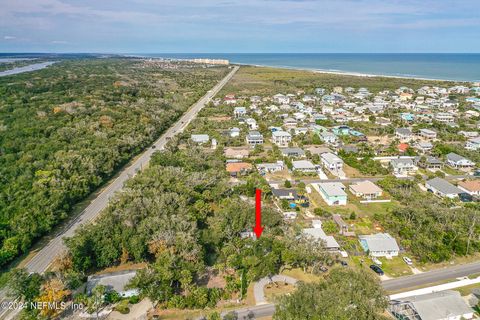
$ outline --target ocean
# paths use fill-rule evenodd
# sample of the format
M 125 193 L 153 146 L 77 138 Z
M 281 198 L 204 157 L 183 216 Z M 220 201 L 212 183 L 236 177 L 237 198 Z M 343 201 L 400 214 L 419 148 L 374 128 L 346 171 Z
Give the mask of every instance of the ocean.
M 439 54 L 435 53 L 403 54 L 397 53 L 391 54 L 383 53 L 379 54 L 315 53 L 214 53 L 193 54 L 189 53 L 165 54 L 160 53 L 156 54 L 136 54 L 141 56 L 185 59 L 198 58 L 228 59 L 232 63 L 278 67 L 293 68 L 334 72 L 402 77 L 464 81 L 480 81 L 480 54 L 476 53 L 468 54 Z

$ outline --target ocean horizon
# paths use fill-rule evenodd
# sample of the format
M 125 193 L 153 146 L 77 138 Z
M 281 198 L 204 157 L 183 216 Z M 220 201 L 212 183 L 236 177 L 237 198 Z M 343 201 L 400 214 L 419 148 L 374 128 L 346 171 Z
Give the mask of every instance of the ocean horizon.
M 430 79 L 476 82 L 480 80 L 480 53 L 153 53 L 147 54 L 137 53 L 138 56 L 157 58 L 187 59 L 198 58 L 227 59 L 232 63 L 250 65 L 311 70 L 340 73 L 346 73 L 367 75 Z

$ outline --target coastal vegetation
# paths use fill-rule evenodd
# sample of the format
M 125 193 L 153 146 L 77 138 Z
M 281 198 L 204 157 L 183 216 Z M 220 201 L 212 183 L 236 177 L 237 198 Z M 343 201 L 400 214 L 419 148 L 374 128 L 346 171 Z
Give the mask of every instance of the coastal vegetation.
M 403 180 L 389 177 L 377 183 L 402 205 L 393 208 L 389 214 L 380 215 L 376 213 L 375 217 L 389 230 L 399 237 L 402 245 L 412 252 L 420 262 L 437 262 L 448 261 L 456 255 L 463 256 L 475 253 L 480 250 L 480 224 L 478 220 L 478 212 L 480 208 L 478 204 L 467 204 L 463 206 L 452 207 L 448 201 L 440 199 L 431 194 L 426 194 L 420 191 L 414 180 Z
M 35 239 L 50 231 L 62 220 L 71 214 L 74 206 L 115 174 L 118 169 L 151 143 L 193 103 L 227 73 L 226 67 L 213 68 L 185 67 L 179 64 L 175 70 L 145 64 L 143 60 L 113 59 L 77 59 L 65 60 L 41 71 L 0 78 L 0 267 L 4 265 L 29 248 Z
M 414 88 L 418 88 L 425 85 L 433 86 L 437 85 L 446 86 L 450 86 L 454 84 L 453 82 L 441 81 L 435 81 L 387 77 L 368 77 L 325 73 L 303 70 L 285 69 L 265 67 L 247 66 L 243 66 L 235 76 L 221 92 L 221 96 L 230 93 L 235 93 L 239 96 L 261 95 L 262 96 L 280 93 L 295 92 L 299 90 L 303 90 L 308 93 L 312 92 L 316 87 L 324 88 L 329 91 L 339 85 L 356 88 L 364 87 L 369 89 L 373 94 L 384 90 L 395 90 L 402 86 Z
M 324 281 L 309 283 L 300 283 L 297 290 L 290 294 L 281 297 L 277 306 L 273 319 L 278 320 L 311 319 L 311 320 L 330 319 L 348 320 L 359 319 L 366 319 L 379 320 L 388 319 L 383 313 L 388 304 L 388 301 L 378 281 L 372 274 L 348 268 L 341 268 L 337 267 L 326 276 Z

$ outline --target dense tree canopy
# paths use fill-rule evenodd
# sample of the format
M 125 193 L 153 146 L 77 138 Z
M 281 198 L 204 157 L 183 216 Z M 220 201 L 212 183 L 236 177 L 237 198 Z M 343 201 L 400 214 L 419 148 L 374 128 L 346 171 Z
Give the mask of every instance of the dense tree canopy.
M 313 283 L 300 283 L 297 290 L 289 295 L 282 296 L 278 304 L 273 318 L 280 320 L 295 320 L 299 319 L 310 320 L 373 320 L 388 319 L 382 314 L 387 306 L 387 299 L 376 278 L 371 273 L 345 268 L 334 268 L 328 275 L 324 281 Z
M 147 66 L 140 60 L 114 59 L 80 59 L 63 61 L 41 71 L 0 78 L 0 267 L 20 253 L 28 249 L 34 239 L 49 231 L 72 211 L 73 206 L 113 175 L 119 168 L 156 138 L 195 101 L 215 84 L 226 72 L 225 68 L 180 68 L 173 70 Z M 102 257 L 100 261 L 109 260 L 109 257 Z

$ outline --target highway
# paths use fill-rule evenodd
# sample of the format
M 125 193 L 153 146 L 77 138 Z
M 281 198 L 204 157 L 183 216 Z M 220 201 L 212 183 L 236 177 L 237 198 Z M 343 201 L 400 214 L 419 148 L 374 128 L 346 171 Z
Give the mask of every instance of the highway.
M 93 220 L 98 216 L 101 211 L 107 207 L 109 199 L 117 192 L 122 189 L 124 183 L 130 178 L 147 165 L 153 153 L 157 150 L 163 149 L 170 138 L 183 130 L 198 113 L 223 87 L 232 77 L 240 67 L 236 66 L 233 70 L 216 85 L 213 89 L 209 91 L 198 101 L 172 126 L 156 141 L 153 143 L 152 147 L 147 149 L 132 163 L 123 169 L 116 179 L 115 179 L 85 208 L 83 212 L 66 227 L 62 230 L 25 265 L 29 272 L 44 273 L 54 260 L 65 248 L 63 242 L 63 237 L 71 237 L 80 226 Z
M 71 237 L 78 228 L 83 224 L 88 223 L 95 219 L 107 206 L 109 200 L 114 194 L 122 189 L 125 182 L 148 164 L 153 153 L 157 150 L 163 149 L 170 138 L 183 131 L 190 122 L 196 117 L 198 113 L 223 87 L 234 75 L 238 71 L 239 67 L 235 66 L 231 72 L 220 81 L 199 100 L 184 113 L 184 115 L 154 142 L 151 147 L 147 149 L 130 164 L 125 167 L 98 195 L 80 214 L 57 233 L 54 236 L 44 247 L 40 249 L 32 259 L 25 264 L 26 269 L 30 272 L 43 273 L 48 269 L 57 256 L 65 250 L 63 242 L 63 237 Z M 9 312 L 9 310 L 0 310 L 0 319 L 10 319 L 15 316 L 16 312 Z M 7 301 L 11 301 L 5 295 L 4 289 L 0 293 L 0 302 Z

